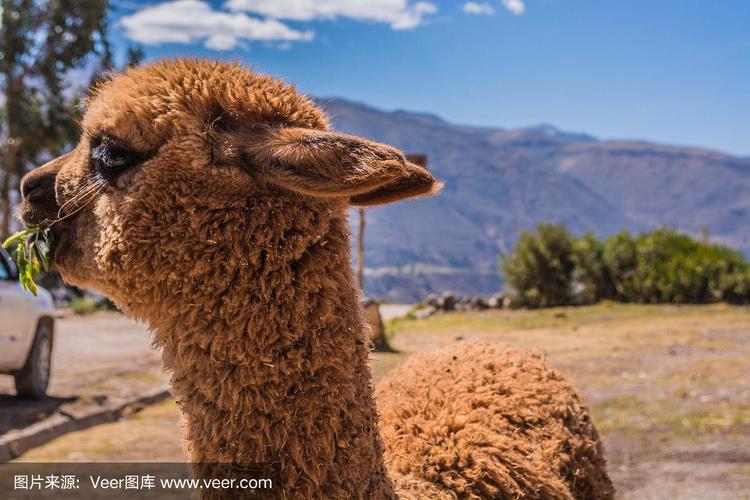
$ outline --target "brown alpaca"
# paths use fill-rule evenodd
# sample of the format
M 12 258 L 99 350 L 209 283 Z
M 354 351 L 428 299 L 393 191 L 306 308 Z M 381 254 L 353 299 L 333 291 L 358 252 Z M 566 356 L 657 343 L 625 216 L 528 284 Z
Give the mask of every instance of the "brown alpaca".
M 86 107 L 83 137 L 74 151 L 33 171 L 24 179 L 22 217 L 27 225 L 48 224 L 56 219 L 54 263 L 68 282 L 104 291 L 130 316 L 149 322 L 172 377 L 174 394 L 185 416 L 189 454 L 195 463 L 273 464 L 286 498 L 610 498 L 612 493 L 596 431 L 575 391 L 538 356 L 473 343 L 449 351 L 414 357 L 380 386 L 381 420 L 377 416 L 368 364 L 369 341 L 350 268 L 346 206 L 383 203 L 435 192 L 439 187 L 427 171 L 406 161 L 398 150 L 359 138 L 328 132 L 326 117 L 294 88 L 236 65 L 180 59 L 129 70 L 99 87 Z

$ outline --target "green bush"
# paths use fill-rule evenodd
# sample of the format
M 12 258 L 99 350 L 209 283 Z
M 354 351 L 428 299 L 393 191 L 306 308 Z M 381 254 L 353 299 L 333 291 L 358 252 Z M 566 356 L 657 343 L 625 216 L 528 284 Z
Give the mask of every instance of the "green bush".
M 638 263 L 638 249 L 634 238 L 625 230 L 607 239 L 603 244 L 603 253 L 604 265 L 607 269 L 611 278 L 612 284 L 612 298 L 621 301 L 629 301 L 629 299 L 636 296 L 637 292 L 631 288 L 635 283 L 633 279 L 637 269 Z
M 670 229 L 658 229 L 651 232 L 636 236 L 630 248 L 635 248 L 636 257 L 635 262 L 630 262 L 631 267 L 621 276 L 619 281 L 621 294 L 617 298 L 624 301 L 650 303 L 706 303 L 729 299 L 728 292 L 730 286 L 741 292 L 741 278 L 748 266 L 741 254 L 726 247 L 704 243 Z M 618 241 L 610 245 L 613 249 L 617 247 Z M 611 268 L 613 262 L 607 261 Z
M 572 276 L 573 302 L 578 305 L 595 303 L 600 300 L 614 298 L 615 292 L 611 274 L 604 257 L 604 244 L 590 233 L 586 233 L 579 239 L 574 242 L 573 259 L 575 268 Z
M 730 303 L 737 304 L 750 304 L 750 269 L 744 269 L 722 276 L 721 285 L 723 293 L 723 300 Z
M 589 233 L 576 240 L 564 227 L 542 224 L 535 233 L 522 233 L 518 243 L 510 254 L 501 256 L 501 269 L 514 293 L 514 302 L 523 307 L 543 307 L 555 305 L 586 304 L 605 299 L 613 299 L 625 302 L 658 303 L 707 303 L 721 301 L 740 303 L 750 303 L 750 266 L 740 253 L 727 247 L 702 242 L 671 229 L 660 229 L 634 236 L 624 230 L 602 242 Z
M 571 280 L 575 266 L 573 258 L 575 238 L 562 225 L 542 224 L 538 226 L 536 234 L 522 232 L 519 241 L 509 255 L 501 254 L 501 268 L 508 283 L 515 290 L 514 304 L 523 307 L 546 307 L 569 304 L 572 298 Z
M 104 300 L 89 296 L 83 296 L 81 297 L 75 297 L 71 299 L 70 304 L 71 309 L 75 314 L 82 315 L 88 315 L 100 311 L 112 309 L 108 300 Z

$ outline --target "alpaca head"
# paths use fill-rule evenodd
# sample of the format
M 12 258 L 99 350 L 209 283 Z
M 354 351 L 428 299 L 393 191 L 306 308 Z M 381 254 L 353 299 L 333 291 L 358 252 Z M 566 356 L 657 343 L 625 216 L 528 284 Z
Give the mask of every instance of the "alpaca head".
M 80 141 L 73 151 L 34 170 L 23 179 L 21 217 L 28 226 L 51 225 L 56 241 L 52 260 L 68 282 L 102 291 L 125 307 L 156 280 L 168 280 L 170 272 L 190 273 L 217 262 L 205 262 L 213 244 L 217 249 L 216 259 L 233 259 L 232 249 L 215 241 L 242 232 L 251 217 L 254 224 L 271 224 L 286 211 L 290 224 L 290 246 L 302 238 L 317 213 L 330 213 L 350 205 L 374 205 L 434 192 L 439 186 L 425 169 L 406 161 L 398 150 L 360 138 L 329 132 L 325 116 L 312 102 L 287 85 L 237 65 L 193 60 L 173 60 L 128 70 L 98 87 L 87 102 Z

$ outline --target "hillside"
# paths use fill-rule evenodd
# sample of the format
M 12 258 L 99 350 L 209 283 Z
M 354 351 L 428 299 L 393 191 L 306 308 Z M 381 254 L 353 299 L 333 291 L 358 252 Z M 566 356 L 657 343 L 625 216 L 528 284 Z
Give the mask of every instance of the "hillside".
M 408 152 L 428 154 L 430 170 L 446 184 L 442 193 L 436 198 L 404 202 L 367 210 L 366 255 L 366 289 L 368 294 L 396 301 L 415 301 L 430 292 L 449 289 L 464 294 L 487 294 L 502 288 L 496 265 L 499 251 L 511 249 L 519 230 L 530 229 L 542 221 L 563 222 L 576 233 L 590 231 L 603 237 L 625 228 L 636 231 L 664 224 L 697 234 L 707 229 L 714 239 L 748 251 L 750 240 L 744 229 L 750 221 L 750 159 L 733 157 L 708 150 L 623 141 L 599 141 L 587 135 L 562 132 L 549 125 L 517 130 L 480 128 L 455 125 L 427 113 L 385 112 L 357 103 L 334 98 L 318 100 L 330 115 L 335 129 L 395 145 Z

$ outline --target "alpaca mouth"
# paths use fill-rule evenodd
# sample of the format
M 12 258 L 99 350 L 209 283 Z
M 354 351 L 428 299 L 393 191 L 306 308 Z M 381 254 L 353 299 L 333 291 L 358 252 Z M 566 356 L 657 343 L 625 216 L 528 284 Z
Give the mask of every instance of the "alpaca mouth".
M 52 235 L 52 239 L 49 243 L 49 260 L 52 267 L 56 269 L 60 259 L 64 254 L 64 249 L 66 245 L 68 231 L 63 228 L 61 222 L 50 225 L 49 229 Z
M 49 257 L 50 263 L 54 265 L 55 259 L 59 245 L 60 240 L 62 236 L 59 230 L 53 226 L 49 228 L 51 233 L 52 237 L 48 242 L 49 248 Z
M 47 226 L 40 226 L 49 232 L 49 236 L 46 240 L 47 248 L 47 256 L 50 267 L 51 270 L 55 268 L 56 258 L 61 252 L 60 251 L 61 243 L 66 239 L 65 235 L 66 231 L 61 231 L 59 223 Z M 26 238 L 26 244 L 30 246 L 39 235 L 38 233 L 31 233 Z M 27 228 L 32 229 L 36 226 L 28 225 Z
M 65 246 L 68 239 L 67 235 L 70 231 L 70 220 L 63 220 L 57 218 L 58 212 L 55 210 L 41 209 L 28 201 L 24 200 L 20 212 L 20 221 L 29 229 L 39 228 L 48 230 L 52 236 L 47 242 L 49 249 L 48 253 L 50 265 L 53 267 L 58 263 L 58 257 L 62 254 L 61 249 Z M 30 234 L 27 238 L 27 243 L 31 243 L 32 240 L 39 236 L 36 234 Z

